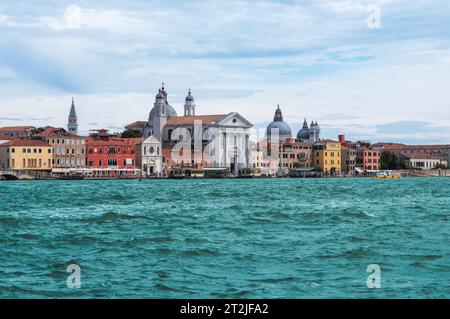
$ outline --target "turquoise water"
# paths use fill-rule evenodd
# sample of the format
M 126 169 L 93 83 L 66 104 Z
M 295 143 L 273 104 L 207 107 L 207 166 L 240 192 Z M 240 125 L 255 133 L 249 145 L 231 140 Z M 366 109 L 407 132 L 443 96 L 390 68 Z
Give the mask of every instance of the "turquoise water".
M 0 298 L 93 298 L 382 298 L 450 298 L 450 178 L 406 178 L 398 180 L 352 179 L 196 180 L 114 181 L 54 181 L 0 182 Z M 68 289 L 66 266 L 74 262 L 81 267 L 81 289 Z M 366 268 L 369 264 L 378 264 L 381 268 L 381 289 L 368 289 Z

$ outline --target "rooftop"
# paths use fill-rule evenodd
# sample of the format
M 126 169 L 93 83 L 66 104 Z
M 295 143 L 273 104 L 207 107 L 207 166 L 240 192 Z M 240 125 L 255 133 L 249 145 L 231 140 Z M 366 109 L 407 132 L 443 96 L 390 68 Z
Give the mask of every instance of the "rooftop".
M 450 145 L 408 145 L 397 143 L 378 143 L 373 145 L 375 146 L 373 147 L 382 147 L 386 150 L 418 150 L 416 151 L 425 150 L 446 150 L 450 149 Z
M 34 129 L 34 127 L 32 126 L 12 126 L 10 127 L 0 127 L 0 132 L 15 131 L 25 131 L 30 129 Z
M 4 135 L 0 134 L 0 140 L 11 140 L 15 138 L 9 135 Z
M 23 146 L 40 147 L 50 147 L 50 145 L 43 141 L 39 140 L 28 140 L 16 138 L 6 143 L 0 145 L 0 147 L 8 147 L 15 146 L 19 147 Z
M 87 137 L 86 141 L 87 145 L 108 146 L 132 146 L 137 145 L 142 142 L 142 138 L 116 138 L 112 137 L 108 139 L 98 139 L 100 138 Z
M 432 154 L 420 152 L 419 153 L 405 154 L 401 153 L 403 154 L 400 155 L 411 159 L 434 159 L 438 160 L 441 159 L 442 156 L 438 154 Z
M 137 121 L 135 122 L 134 122 L 126 126 L 125 128 L 145 128 L 148 122 L 146 121 Z
M 78 138 L 80 139 L 84 137 L 82 137 L 69 132 L 62 128 L 46 127 L 43 131 L 38 134 L 38 136 L 45 137 L 63 137 Z
M 221 114 L 219 115 L 211 115 L 189 116 L 184 116 L 172 117 L 167 120 L 167 125 L 194 125 L 194 121 L 202 121 L 203 126 L 204 125 L 213 124 L 220 121 L 224 119 L 228 115 Z

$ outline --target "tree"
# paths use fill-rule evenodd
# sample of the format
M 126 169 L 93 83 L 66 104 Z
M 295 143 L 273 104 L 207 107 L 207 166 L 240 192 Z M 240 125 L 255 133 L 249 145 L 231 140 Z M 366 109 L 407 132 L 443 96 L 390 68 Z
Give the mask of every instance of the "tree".
M 121 136 L 123 137 L 121 138 L 138 138 L 142 137 L 142 133 L 138 132 L 140 131 L 131 130 L 127 130 L 123 132 L 122 132 Z
M 390 170 L 406 169 L 407 166 L 404 160 L 395 154 L 391 152 L 387 151 L 383 151 L 381 155 L 381 160 L 380 158 L 381 164 L 381 169 Z
M 335 176 L 336 174 L 336 169 L 337 171 L 336 167 L 332 167 L 330 171 L 331 176 Z

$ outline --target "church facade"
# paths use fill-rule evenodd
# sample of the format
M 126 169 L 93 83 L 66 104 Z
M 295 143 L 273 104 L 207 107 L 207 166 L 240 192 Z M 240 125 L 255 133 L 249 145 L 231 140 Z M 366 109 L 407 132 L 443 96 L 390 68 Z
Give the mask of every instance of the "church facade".
M 249 143 L 252 125 L 249 121 L 237 112 L 225 114 L 197 115 L 195 100 L 190 89 L 185 99 L 183 116 L 178 116 L 174 107 L 169 104 L 168 95 L 163 84 L 157 94 L 146 124 L 143 130 L 144 141 L 150 137 L 161 143 L 163 159 L 163 164 L 161 169 L 166 171 L 172 168 L 182 167 L 187 168 L 228 168 L 231 174 L 237 175 L 239 169 L 250 167 L 250 150 Z

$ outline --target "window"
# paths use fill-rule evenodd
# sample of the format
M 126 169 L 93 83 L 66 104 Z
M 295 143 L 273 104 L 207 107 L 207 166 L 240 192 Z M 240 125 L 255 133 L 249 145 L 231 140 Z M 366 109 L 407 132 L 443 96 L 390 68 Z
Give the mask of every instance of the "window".
M 149 154 L 154 154 L 155 149 L 154 148 L 152 145 L 149 149 Z
M 13 153 L 15 153 L 15 148 L 12 148 L 11 151 Z

